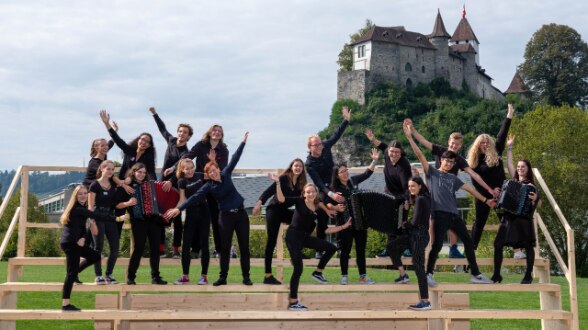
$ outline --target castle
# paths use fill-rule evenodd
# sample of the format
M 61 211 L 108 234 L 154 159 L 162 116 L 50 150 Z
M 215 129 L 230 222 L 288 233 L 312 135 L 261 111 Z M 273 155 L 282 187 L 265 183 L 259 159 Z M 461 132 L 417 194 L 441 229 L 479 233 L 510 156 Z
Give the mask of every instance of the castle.
M 462 17 L 453 35 L 449 34 L 445 28 L 440 12 L 438 11 L 432 33 L 426 36 L 417 32 L 407 31 L 403 26 L 393 27 L 386 27 L 374 26 L 358 40 L 351 44 L 353 48 L 353 69 L 349 71 L 342 71 L 338 73 L 337 99 L 353 99 L 361 104 L 365 104 L 365 94 L 381 83 L 391 82 L 409 87 L 421 83 L 429 83 L 436 78 L 445 78 L 453 88 L 461 90 L 465 83 L 471 92 L 483 98 L 503 100 L 504 96 L 502 92 L 492 85 L 492 79 L 479 64 L 479 42 L 465 16 L 465 7 Z

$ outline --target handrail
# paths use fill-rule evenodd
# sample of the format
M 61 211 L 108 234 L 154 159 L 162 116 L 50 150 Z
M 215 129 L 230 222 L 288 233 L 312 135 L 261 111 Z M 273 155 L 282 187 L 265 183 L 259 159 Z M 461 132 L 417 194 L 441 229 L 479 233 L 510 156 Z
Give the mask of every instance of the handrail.
M 20 179 L 21 174 L 22 172 L 23 166 L 19 166 L 11 183 L 9 187 L 1 205 L 0 206 L 0 219 L 1 219 L 16 188 L 17 184 Z
M 20 214 L 20 206 L 16 208 L 14 215 L 10 224 L 5 234 L 4 238 L 0 247 L 0 260 L 2 259 L 5 251 L 7 247 L 15 227 Z
M 572 323 L 572 329 L 579 329 L 578 304 L 577 300 L 576 277 L 575 248 L 574 230 L 572 228 L 569 224 L 564 215 L 537 168 L 533 168 L 533 173 L 537 181 L 543 190 L 543 192 L 553 208 L 556 215 L 566 232 L 567 240 L 568 263 L 566 267 L 557 247 L 551 238 L 543 221 L 541 220 L 539 224 L 545 237 L 549 237 L 548 242 L 558 262 L 560 267 L 564 273 L 569 285 L 570 307 L 573 316 Z M 537 215 L 540 220 L 540 216 L 537 213 Z

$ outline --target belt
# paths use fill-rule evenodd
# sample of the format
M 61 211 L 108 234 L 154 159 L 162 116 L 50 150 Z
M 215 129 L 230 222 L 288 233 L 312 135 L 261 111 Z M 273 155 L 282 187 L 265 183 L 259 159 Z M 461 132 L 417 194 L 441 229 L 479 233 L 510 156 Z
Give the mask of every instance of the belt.
M 242 205 L 241 207 L 227 210 L 227 212 L 234 213 L 238 213 L 240 211 L 244 210 L 244 208 Z

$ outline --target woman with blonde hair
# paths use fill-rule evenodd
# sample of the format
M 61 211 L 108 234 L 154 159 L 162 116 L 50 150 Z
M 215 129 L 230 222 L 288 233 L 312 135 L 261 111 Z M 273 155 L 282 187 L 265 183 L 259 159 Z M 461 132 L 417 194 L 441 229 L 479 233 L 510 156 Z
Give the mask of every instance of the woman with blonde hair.
M 60 221 L 63 227 L 60 243 L 62 249 L 66 255 L 66 275 L 63 286 L 62 295 L 62 311 L 79 311 L 80 309 L 70 303 L 70 298 L 74 282 L 77 280 L 78 274 L 88 267 L 94 264 L 100 260 L 100 253 L 90 248 L 86 242 L 92 237 L 86 237 L 86 225 L 88 217 L 94 219 L 102 217 L 98 212 L 93 212 L 87 209 L 88 193 L 88 189 L 85 185 L 80 185 L 75 188 L 67 205 L 61 217 Z M 96 222 L 92 219 L 90 227 L 92 233 L 97 234 Z
M 496 141 L 488 134 L 480 134 L 475 140 L 469 150 L 467 160 L 469 165 L 483 180 L 489 187 L 495 190 L 496 197 L 506 177 L 503 163 L 501 158 L 505 147 L 506 140 L 514 112 L 513 104 L 508 104 L 508 109 L 507 116 L 504 120 L 497 136 Z M 472 230 L 472 239 L 474 244 L 474 248 L 477 249 L 482 233 L 490 212 L 490 207 L 482 201 L 476 199 L 475 204 L 476 218 Z M 476 181 L 472 182 L 478 192 L 488 199 L 492 199 L 495 197 Z

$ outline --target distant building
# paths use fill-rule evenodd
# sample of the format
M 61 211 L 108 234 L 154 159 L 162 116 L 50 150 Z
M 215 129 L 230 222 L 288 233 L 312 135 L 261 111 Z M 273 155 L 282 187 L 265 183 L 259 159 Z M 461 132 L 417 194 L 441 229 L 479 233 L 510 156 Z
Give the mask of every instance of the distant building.
M 448 34 L 439 11 L 437 15 L 432 33 L 427 36 L 417 32 L 407 31 L 403 26 L 387 27 L 375 26 L 353 44 L 353 71 L 338 72 L 338 99 L 353 99 L 361 104 L 365 104 L 365 94 L 380 84 L 390 82 L 404 85 L 408 87 L 421 83 L 429 83 L 436 78 L 442 78 L 448 81 L 453 88 L 461 90 L 465 83 L 471 92 L 480 97 L 487 99 L 503 100 L 504 96 L 501 91 L 492 85 L 492 79 L 485 71 L 480 64 L 480 51 L 479 42 L 465 15 L 465 8 L 463 15 L 453 35 Z
M 531 94 L 531 93 L 525 85 L 521 77 L 518 72 L 515 72 L 515 74 L 509 86 L 505 92 L 503 93 L 506 95 L 512 94 L 519 95 L 523 98 L 530 98 Z

